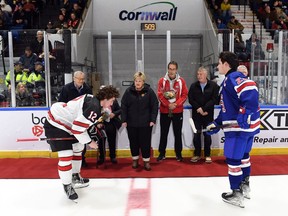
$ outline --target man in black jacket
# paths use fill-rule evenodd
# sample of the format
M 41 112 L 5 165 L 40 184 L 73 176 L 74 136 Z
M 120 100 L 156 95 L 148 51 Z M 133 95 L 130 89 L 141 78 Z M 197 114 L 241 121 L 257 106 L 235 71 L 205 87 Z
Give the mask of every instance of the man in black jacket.
M 218 94 L 219 92 L 219 86 L 214 82 L 207 79 L 208 73 L 207 69 L 204 67 L 200 67 L 197 72 L 197 79 L 199 80 L 192 84 L 191 85 L 188 94 L 189 102 L 192 106 L 192 118 L 195 124 L 196 129 L 200 130 L 206 127 L 209 123 L 213 121 L 214 117 L 214 105 L 218 104 L 219 100 Z M 193 142 L 195 148 L 194 153 L 194 157 L 192 157 L 191 162 L 198 162 L 201 158 L 201 133 L 194 133 Z M 210 152 L 211 154 L 211 136 L 204 132 L 204 149 L 205 163 L 212 163 Z
M 92 94 L 92 90 L 85 82 L 85 76 L 84 72 L 80 71 L 75 71 L 74 74 L 73 78 L 73 82 L 66 84 L 62 89 L 60 93 L 58 101 L 67 103 L 69 101 L 79 96 L 86 94 Z M 87 164 L 85 159 L 86 147 L 85 145 L 83 152 L 82 153 L 82 167 L 87 167 Z

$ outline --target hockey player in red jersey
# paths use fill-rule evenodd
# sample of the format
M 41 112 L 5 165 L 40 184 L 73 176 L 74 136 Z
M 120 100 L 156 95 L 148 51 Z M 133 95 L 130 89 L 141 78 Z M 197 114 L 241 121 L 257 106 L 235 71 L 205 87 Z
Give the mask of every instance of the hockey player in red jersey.
M 222 52 L 219 57 L 218 69 L 220 74 L 226 75 L 220 87 L 220 100 L 221 110 L 217 118 L 206 127 L 210 130 L 208 134 L 218 133 L 219 129 L 215 129 L 222 125 L 229 124 L 238 125 L 231 127 L 222 127 L 225 135 L 224 152 L 228 166 L 228 172 L 231 191 L 233 192 L 223 193 L 222 196 L 223 201 L 244 208 L 244 197 L 250 199 L 249 191 L 250 192 L 249 180 L 251 167 L 249 154 L 251 150 L 255 134 L 259 133 L 260 123 L 260 113 L 258 100 L 259 96 L 258 90 L 255 82 L 249 79 L 241 72 L 237 71 L 237 68 L 239 64 L 236 55 L 231 52 Z
M 58 164 L 58 170 L 59 176 L 64 186 L 64 190 L 70 200 L 76 200 L 78 196 L 74 189 L 77 188 L 87 187 L 89 184 L 89 179 L 83 178 L 81 177 L 80 172 L 82 159 L 81 154 L 85 144 L 88 144 L 91 148 L 96 149 L 99 145 L 90 136 L 88 131 L 90 127 L 103 122 L 103 112 L 109 112 L 114 101 L 119 95 L 119 93 L 114 86 L 107 86 L 99 90 L 99 91 L 95 96 L 88 94 L 80 96 L 72 100 L 67 103 L 61 102 L 54 103 L 51 107 L 44 124 L 45 134 L 47 138 L 65 138 L 62 140 L 52 140 L 46 141 L 50 144 L 52 152 L 58 152 L 59 161 Z M 63 140 L 66 138 L 71 138 L 71 140 Z

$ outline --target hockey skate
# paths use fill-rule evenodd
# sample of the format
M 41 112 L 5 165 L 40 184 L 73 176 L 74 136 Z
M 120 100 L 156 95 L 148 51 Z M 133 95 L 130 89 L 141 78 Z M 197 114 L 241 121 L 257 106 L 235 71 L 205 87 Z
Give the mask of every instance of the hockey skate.
M 249 181 L 249 177 L 246 177 L 244 181 L 242 181 L 241 186 L 240 186 L 243 192 L 244 198 L 248 199 L 252 198 L 250 196 L 250 190 L 251 192 Z
M 234 189 L 232 192 L 222 193 L 222 199 L 223 201 L 233 205 L 238 206 L 242 208 L 244 208 L 244 198 L 243 193 L 241 189 Z
M 85 178 L 82 178 L 80 174 L 79 173 L 75 173 L 73 174 L 72 175 L 72 184 L 75 189 L 82 188 L 89 186 L 89 179 Z
M 69 199 L 75 202 L 76 202 L 76 201 L 78 198 L 78 196 L 73 187 L 72 184 L 67 184 L 69 185 L 62 185 L 64 186 L 64 190 L 68 198 Z

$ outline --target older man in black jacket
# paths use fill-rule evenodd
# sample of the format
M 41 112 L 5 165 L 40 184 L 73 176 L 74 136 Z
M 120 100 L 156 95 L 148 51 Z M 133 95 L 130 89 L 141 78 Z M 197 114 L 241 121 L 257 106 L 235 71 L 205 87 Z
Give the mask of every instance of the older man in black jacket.
M 92 94 L 92 90 L 85 82 L 85 73 L 81 71 L 76 71 L 74 72 L 73 81 L 65 85 L 62 89 L 60 93 L 58 101 L 67 103 L 69 101 L 79 96 L 86 94 Z M 82 167 L 87 167 L 87 164 L 85 159 L 86 147 L 86 145 L 82 153 Z
M 192 106 L 192 117 L 195 124 L 196 129 L 199 130 L 206 127 L 209 123 L 213 121 L 214 117 L 214 105 L 218 104 L 219 100 L 218 93 L 219 95 L 219 86 L 214 82 L 207 79 L 208 73 L 207 69 L 204 67 L 200 67 L 197 72 L 197 77 L 198 81 L 197 81 L 191 85 L 188 94 L 189 102 Z M 194 157 L 192 157 L 191 162 L 198 162 L 201 158 L 201 133 L 194 133 L 193 143 L 195 148 L 194 153 Z M 211 154 L 211 142 L 212 144 L 211 136 L 204 132 L 204 154 L 206 163 L 212 163 L 210 152 Z

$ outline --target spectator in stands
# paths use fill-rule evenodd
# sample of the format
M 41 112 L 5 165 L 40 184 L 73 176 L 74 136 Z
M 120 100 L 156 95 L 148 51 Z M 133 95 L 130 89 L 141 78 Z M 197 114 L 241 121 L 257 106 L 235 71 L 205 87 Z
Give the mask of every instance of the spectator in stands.
M 227 29 L 227 27 L 223 22 L 221 18 L 218 18 L 217 21 L 216 25 L 217 24 L 218 31 L 219 33 L 224 32 L 222 31 Z
M 15 12 L 14 10 L 12 22 L 14 28 L 19 29 L 23 29 L 27 27 L 27 22 L 28 24 L 26 12 L 23 9 L 23 8 L 22 4 L 18 4 L 18 8 Z
M 43 106 L 46 104 L 46 100 L 45 81 L 45 77 L 44 66 L 41 61 L 37 61 L 36 63 L 35 61 L 35 66 L 34 70 L 29 76 L 27 82 L 27 86 L 30 90 L 34 99 L 34 105 L 39 106 Z
M 222 12 L 219 6 L 218 5 L 214 5 L 212 11 L 213 19 L 215 20 L 219 19 L 223 20 L 222 13 Z
M 36 11 L 35 5 L 30 1 L 32 0 L 25 0 L 23 3 L 23 10 L 25 11 L 27 18 L 27 28 L 32 28 L 33 19 L 34 19 Z
M 69 17 L 70 19 L 70 15 L 69 11 L 71 11 L 66 9 L 67 8 L 61 8 L 60 11 L 61 12 L 58 14 L 62 14 L 64 16 L 64 20 L 67 21 L 68 21 Z
M 231 33 L 233 29 L 235 33 L 237 32 L 241 34 L 243 33 L 244 27 L 235 17 L 236 16 L 232 16 L 228 23 L 227 22 L 227 26 L 231 31 Z
M 74 3 L 72 8 L 70 14 L 73 13 L 75 13 L 76 17 L 80 19 L 81 19 L 83 11 L 83 10 L 79 5 L 78 3 Z
M 279 7 L 283 10 L 286 15 L 288 15 L 288 1 L 284 2 L 285 1 L 278 1 L 278 7 Z
M 25 49 L 25 53 L 19 58 L 19 61 L 22 62 L 24 70 L 26 69 L 27 70 L 30 72 L 34 70 L 34 63 L 37 61 L 38 57 L 35 53 L 34 54 L 29 46 L 28 45 Z
M 69 101 L 81 95 L 88 94 L 92 94 L 92 90 L 85 82 L 85 73 L 81 71 L 75 71 L 74 74 L 73 78 L 73 82 L 66 84 L 62 89 L 60 93 L 58 101 L 67 103 Z M 83 167 L 87 167 L 87 165 L 85 157 L 86 149 L 86 144 L 84 150 L 83 148 L 82 157 L 82 165 Z
M 5 0 L 1 0 L 0 4 L 1 8 L 1 10 L 5 13 L 6 13 L 10 16 L 11 16 L 13 11 L 11 6 L 8 4 L 7 4 Z
M 251 58 L 254 57 L 254 60 L 261 60 L 265 59 L 265 54 L 262 48 L 261 42 L 260 41 L 255 33 L 252 33 L 250 38 L 247 40 L 246 41 L 246 52 L 248 56 L 249 59 L 253 59 Z M 253 57 L 252 55 L 253 53 Z
M 62 4 L 61 5 L 61 10 L 64 9 L 66 10 L 64 11 L 70 11 L 72 7 L 71 3 L 70 5 L 70 0 L 63 0 Z
M 65 18 L 63 14 L 59 14 L 58 17 L 58 19 L 54 22 L 53 26 L 53 30 L 54 29 L 58 32 L 56 33 L 61 33 L 60 29 L 61 31 L 63 28 L 63 26 L 65 22 Z
M 246 48 L 245 43 L 242 38 L 242 36 L 239 32 L 235 32 L 234 37 L 234 52 L 238 58 L 239 61 L 246 61 L 248 60 L 248 56 L 246 52 Z
M 70 15 L 70 19 L 68 21 L 68 28 L 73 31 L 74 30 L 76 30 L 77 29 L 80 22 L 80 20 L 73 11 Z
M 42 63 L 43 62 L 37 61 L 35 64 L 34 69 L 29 76 L 27 82 L 27 86 L 35 89 L 36 88 L 41 86 L 43 89 L 45 86 L 45 76 L 44 67 Z
M 30 46 L 32 50 L 33 54 L 34 52 L 39 58 L 39 54 L 40 55 L 44 53 L 44 48 L 43 50 L 44 44 L 44 38 L 43 34 L 44 35 L 43 31 L 39 30 L 37 32 L 36 39 L 33 41 L 32 41 Z M 52 44 L 50 40 L 48 40 L 49 54 L 52 50 Z
M 85 8 L 87 1 L 88 0 L 77 0 L 78 5 L 83 9 Z
M 284 22 L 288 22 L 288 17 L 285 13 L 280 7 L 276 7 L 275 10 L 275 19 L 273 20 L 279 20 L 280 18 L 281 16 Z
M 267 30 L 271 30 L 272 25 L 272 21 L 276 20 L 275 19 L 275 13 L 273 13 L 272 14 L 271 9 L 269 5 L 266 5 L 264 8 L 264 12 L 262 14 L 262 20 L 264 24 L 264 26 Z
M 249 3 L 251 8 L 254 12 L 258 12 L 261 7 L 262 3 L 262 0 L 249 0 Z
M 33 99 L 27 88 L 25 83 L 19 82 L 16 87 L 15 93 L 16 95 L 16 106 L 19 107 L 25 106 L 29 106 L 33 105 Z
M 4 20 L 4 23 L 3 23 L 7 30 L 11 26 L 12 22 L 12 11 L 13 13 L 11 6 L 6 3 L 6 1 L 2 0 L 0 3 L 0 8 L 2 20 Z
M 28 79 L 28 75 L 26 71 L 23 71 L 23 66 L 22 62 L 19 61 L 14 63 L 14 71 L 15 83 L 15 87 L 19 82 L 26 83 Z M 5 83 L 8 89 L 11 87 L 11 75 L 9 70 L 5 78 Z
M 8 88 L 4 90 L 0 93 L 0 107 L 7 107 L 11 106 L 11 87 Z
M 222 12 L 222 16 L 223 20 L 225 20 L 224 24 L 225 23 L 228 23 L 228 20 L 230 20 L 232 14 L 231 9 L 231 5 L 228 0 L 223 0 L 220 7 Z
M 47 33 L 53 34 L 57 33 L 57 31 L 54 27 L 51 21 L 48 21 L 47 26 L 46 24 L 46 29 L 45 29 Z
M 278 43 L 279 37 L 279 31 L 283 30 L 287 30 L 287 25 L 286 25 L 284 20 L 285 18 L 281 16 L 280 16 L 278 20 L 272 22 L 272 30 L 274 30 L 273 34 L 274 42 L 277 43 Z
M 0 30 L 4 30 L 8 29 L 7 25 L 5 24 L 7 23 L 6 20 L 7 19 L 6 16 L 1 9 L 0 7 Z

